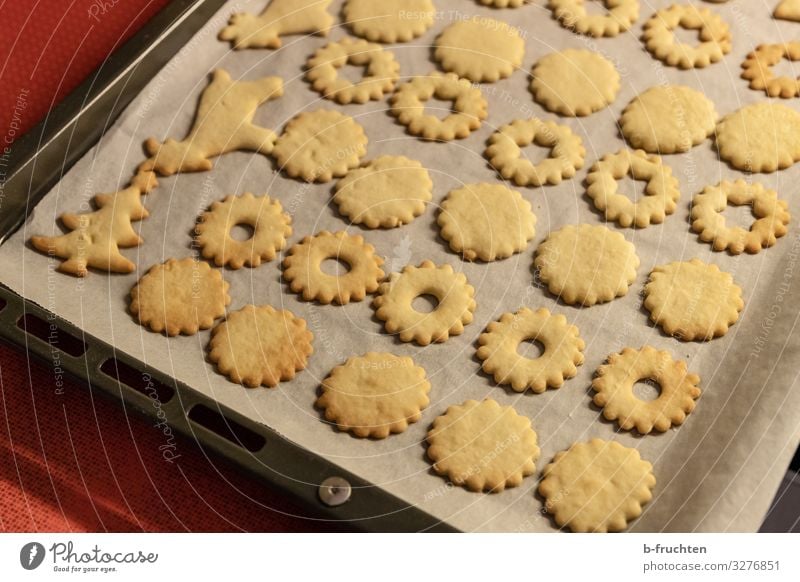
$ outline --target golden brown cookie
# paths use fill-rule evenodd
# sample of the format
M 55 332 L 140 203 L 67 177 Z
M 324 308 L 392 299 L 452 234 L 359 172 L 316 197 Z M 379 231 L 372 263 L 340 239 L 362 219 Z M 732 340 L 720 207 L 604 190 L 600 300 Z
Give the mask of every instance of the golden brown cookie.
M 568 527 L 574 532 L 613 532 L 625 530 L 629 521 L 641 515 L 643 505 L 652 500 L 652 491 L 656 483 L 651 464 L 641 459 L 638 450 L 622 446 L 618 443 L 599 439 L 593 439 L 588 442 L 575 443 L 568 450 L 559 452 L 550 464 L 545 467 L 538 491 L 545 499 L 545 510 L 552 515 L 559 526 Z
M 606 107 L 614 101 L 620 88 L 620 76 L 614 64 L 606 58 L 596 52 L 580 49 L 567 49 L 549 54 L 538 60 L 532 71 L 531 90 L 536 101 L 549 111 L 565 116 L 581 117 L 589 115 Z
M 797 77 L 783 76 L 776 77 L 772 68 L 785 59 L 791 62 L 800 61 L 800 42 L 794 41 L 780 44 L 762 44 L 749 54 L 743 64 L 742 78 L 750 81 L 750 88 L 756 90 L 762 90 L 770 97 L 792 98 L 800 95 L 800 81 Z
M 597 37 L 614 37 L 629 29 L 639 16 L 639 0 L 601 0 L 607 12 L 606 14 L 591 14 L 587 12 L 585 4 L 588 0 L 549 0 L 548 5 L 554 16 L 563 27 L 570 29 L 577 33 Z
M 479 89 L 475 88 L 468 80 L 459 78 L 453 73 L 442 74 L 435 72 L 427 76 L 420 76 L 400 85 L 390 100 L 392 113 L 396 116 L 401 124 L 405 125 L 410 133 L 428 140 L 441 140 L 446 141 L 465 138 L 473 131 L 479 128 L 481 123 L 487 116 L 488 103 Z M 444 118 L 425 113 L 425 102 L 433 98 L 453 102 L 452 109 Z
M 520 485 L 524 477 L 533 474 L 540 451 L 537 445 L 537 436 L 532 428 L 530 419 L 520 415 L 510 406 L 501 406 L 495 400 L 487 399 L 481 402 L 467 399 L 463 404 L 450 406 L 444 414 L 436 418 L 427 437 L 428 446 L 427 453 L 437 473 L 447 477 L 453 484 L 463 486 L 472 491 L 500 492 L 506 488 Z
M 695 400 L 701 395 L 699 375 L 689 373 L 685 361 L 675 361 L 667 351 L 660 351 L 650 346 L 645 346 L 639 350 L 626 347 L 621 353 L 611 354 L 604 365 L 600 366 L 592 383 L 594 394 L 593 403 L 603 409 L 603 415 L 607 420 L 616 421 L 623 430 L 635 429 L 641 434 L 648 434 L 654 429 L 661 432 L 682 424 L 695 407 Z M 651 401 L 640 400 L 633 391 L 635 383 L 649 379 L 656 383 L 659 389 L 659 396 Z
M 623 227 L 635 226 L 641 228 L 654 224 L 662 223 L 666 217 L 674 212 L 680 195 L 678 180 L 672 174 L 671 168 L 663 163 L 659 156 L 649 155 L 640 149 L 635 151 L 621 150 L 614 154 L 608 154 L 594 164 L 587 176 L 587 194 L 592 200 L 597 209 L 604 212 L 607 220 L 616 222 Z M 618 192 L 619 181 L 626 177 L 647 182 L 643 195 L 636 201 Z
M 635 279 L 639 260 L 633 244 L 629 242 L 619 233 L 602 226 L 583 224 L 565 226 L 553 232 L 539 245 L 534 262 L 539 277 L 548 287 L 549 291 L 568 304 L 588 306 L 609 301 L 626 294 L 629 287 Z
M 312 343 L 313 335 L 306 327 L 306 322 L 287 310 L 276 310 L 268 305 L 257 306 L 247 305 L 241 309 L 229 314 L 227 318 L 213 329 L 209 347 L 209 360 L 216 364 L 218 371 L 233 382 L 249 387 L 267 386 L 274 387 L 280 382 L 293 379 L 298 371 L 306 367 L 307 359 L 313 352 Z
M 780 103 L 761 102 L 745 106 L 723 118 L 717 125 L 716 134 L 716 145 L 721 158 L 737 169 L 749 172 L 768 173 L 787 168 L 800 159 L 800 113 Z
M 287 256 L 283 261 L 284 277 L 290 284 L 291 291 L 302 294 L 304 300 L 315 300 L 324 304 L 335 303 L 343 305 L 353 301 L 362 301 L 367 294 L 375 292 L 384 274 L 380 267 L 383 263 L 383 259 L 375 254 L 375 249 L 359 235 L 349 235 L 343 231 L 333 233 L 322 231 L 313 236 L 307 236 L 299 243 L 290 248 Z M 323 262 L 330 259 L 343 262 L 347 265 L 347 272 L 337 275 L 331 275 L 323 272 L 321 266 Z
M 496 383 L 510 385 L 517 393 L 529 389 L 535 393 L 543 393 L 548 388 L 560 388 L 567 378 L 573 378 L 577 373 L 577 367 L 583 363 L 584 341 L 580 338 L 578 328 L 569 324 L 564 316 L 551 314 L 546 308 L 534 310 L 523 308 L 515 313 L 504 313 L 498 321 L 489 323 L 486 331 L 479 338 L 478 358 L 482 361 L 482 367 L 485 372 L 493 375 Z M 518 353 L 519 346 L 526 341 L 535 341 L 542 345 L 542 354 L 535 358 L 528 358 Z
M 399 357 L 389 353 L 370 352 L 362 356 L 349 358 L 345 364 L 336 367 L 322 383 L 322 393 L 315 405 L 324 410 L 326 419 L 336 424 L 340 431 L 348 431 L 357 437 L 382 439 L 394 433 L 403 433 L 409 425 L 421 419 L 421 412 L 429 403 L 430 384 L 422 367 L 416 365 L 410 357 Z
M 214 325 L 214 321 L 225 314 L 225 307 L 232 301 L 228 294 L 229 284 L 223 280 L 220 270 L 212 269 L 206 262 L 199 262 L 191 258 L 180 259 L 170 259 L 163 263 L 152 267 L 131 290 L 130 312 L 137 317 L 141 325 L 149 327 L 152 331 L 170 336 L 181 334 L 192 335 L 203 329 L 208 329 Z
M 262 261 L 271 261 L 286 244 L 286 238 L 291 235 L 291 217 L 284 212 L 279 200 L 273 200 L 268 196 L 255 196 L 249 192 L 239 196 L 228 195 L 224 200 L 214 202 L 209 210 L 202 215 L 196 229 L 196 240 L 204 258 L 212 259 L 218 267 L 227 266 L 232 269 L 238 269 L 243 266 L 258 267 Z M 246 240 L 237 240 L 231 237 L 231 229 L 237 225 L 246 225 L 253 229 L 252 236 Z
M 431 200 L 433 184 L 428 172 L 421 163 L 403 156 L 393 156 L 385 155 L 377 158 L 359 168 L 350 171 L 337 183 L 333 199 L 337 203 L 339 212 L 351 220 L 355 224 L 362 224 L 368 228 L 394 228 L 408 223 L 425 211 L 426 204 Z
M 397 333 L 401 341 L 406 342 L 412 341 L 424 346 L 434 342 L 444 342 L 452 335 L 458 335 L 463 332 L 464 326 L 472 322 L 476 304 L 474 300 L 474 288 L 468 283 L 464 273 L 456 273 L 450 265 L 437 266 L 430 261 L 424 261 L 417 267 L 407 265 L 401 273 L 392 273 L 387 281 L 381 284 L 372 305 L 376 308 L 376 317 L 385 322 L 384 327 L 388 333 Z M 413 299 L 423 295 L 432 295 L 439 303 L 431 313 L 418 312 L 412 305 Z
M 386 43 L 406 42 L 421 35 L 433 24 L 436 11 L 432 0 L 381 0 L 377 2 L 373 0 L 347 0 L 343 9 L 344 19 L 355 34 L 370 41 Z
M 154 173 L 149 171 L 140 171 L 126 189 L 110 194 L 98 194 L 93 198 L 98 210 L 81 214 L 64 213 L 59 219 L 70 232 L 54 236 L 32 236 L 30 242 L 38 251 L 64 260 L 57 266 L 60 272 L 82 277 L 88 275 L 88 268 L 102 269 L 110 272 L 129 273 L 136 269 L 136 265 L 120 253 L 120 248 L 135 247 L 143 241 L 133 228 L 131 223 L 147 217 L 148 213 L 141 201 L 141 197 L 158 185 Z
M 434 56 L 444 70 L 477 83 L 486 82 L 494 82 L 509 76 L 521 65 L 525 50 L 524 42 L 518 29 L 504 22 L 486 17 L 473 17 L 469 19 L 459 20 L 447 26 L 437 39 Z
M 211 82 L 202 93 L 192 128 L 181 142 L 169 137 L 163 144 L 150 137 L 144 144 L 150 158 L 141 165 L 142 170 L 155 171 L 162 175 L 168 176 L 178 172 L 208 171 L 212 168 L 211 158 L 231 151 L 242 150 L 270 154 L 277 136 L 272 130 L 255 125 L 252 121 L 257 108 L 263 103 L 283 95 L 283 81 L 278 77 L 267 77 L 253 81 L 234 81 L 226 71 L 217 68 L 213 73 Z
M 437 222 L 441 228 L 440 234 L 454 252 L 461 254 L 465 260 L 493 261 L 506 258 L 525 249 L 535 233 L 536 218 L 531 209 L 531 204 L 516 191 L 510 189 L 501 184 L 478 183 L 466 185 L 450 192 L 442 203 Z
M 693 147 L 701 143 L 714 132 L 717 120 L 717 114 L 713 103 L 702 93 L 688 87 L 676 85 L 661 85 L 650 88 L 633 99 L 624 110 L 620 120 L 621 133 L 633 147 L 642 149 L 650 153 L 662 155 L 688 151 Z
M 279 36 L 303 34 L 318 34 L 326 36 L 335 19 L 327 11 L 332 0 L 271 0 L 264 11 L 258 16 L 248 13 L 237 13 L 232 15 L 227 26 L 219 34 L 219 40 L 230 41 L 234 49 L 259 48 L 278 48 L 283 44 Z
M 675 4 L 667 8 L 658 11 L 645 23 L 643 38 L 646 47 L 654 56 L 668 65 L 683 69 L 702 68 L 719 61 L 732 50 L 732 40 L 729 26 L 718 14 L 706 8 L 702 8 L 689 4 Z M 677 41 L 674 32 L 678 28 L 697 31 L 700 41 L 696 46 L 690 45 Z
M 800 0 L 781 0 L 776 7 L 773 13 L 775 18 L 780 19 L 798 22 L 800 22 Z
M 719 251 L 726 250 L 735 255 L 745 251 L 752 254 L 777 243 L 777 238 L 785 236 L 790 218 L 787 201 L 779 199 L 777 193 L 757 183 L 748 183 L 741 179 L 734 182 L 724 181 L 715 186 L 708 186 L 693 198 L 691 214 L 693 231 L 700 235 L 701 240 L 712 243 L 714 250 Z M 738 206 L 751 206 L 754 221 L 748 230 L 737 226 L 728 227 L 722 213 L 729 205 Z
M 376 44 L 358 39 L 344 38 L 339 41 L 331 43 L 317 50 L 313 56 L 308 60 L 306 78 L 312 83 L 312 87 L 326 98 L 334 100 L 341 104 L 358 103 L 365 103 L 370 100 L 379 100 L 387 93 L 393 90 L 399 74 L 399 64 L 395 59 L 393 53 Z M 338 70 L 348 64 L 364 68 L 364 75 L 358 82 L 354 83 L 340 76 Z
M 666 333 L 684 341 L 705 341 L 725 335 L 729 327 L 738 320 L 740 311 L 744 308 L 741 289 L 730 274 L 721 270 L 715 265 L 693 259 L 686 262 L 674 262 L 654 268 L 646 285 L 644 305 L 650 312 L 650 319 Z
M 572 132 L 568 126 L 556 124 L 550 121 L 541 121 L 535 118 L 516 120 L 503 126 L 490 136 L 485 154 L 491 164 L 504 179 L 513 181 L 519 186 L 540 186 L 544 184 L 558 184 L 564 179 L 572 178 L 583 165 L 586 153 L 580 137 Z M 521 148 L 532 144 L 550 149 L 549 157 L 535 164 L 523 156 Z

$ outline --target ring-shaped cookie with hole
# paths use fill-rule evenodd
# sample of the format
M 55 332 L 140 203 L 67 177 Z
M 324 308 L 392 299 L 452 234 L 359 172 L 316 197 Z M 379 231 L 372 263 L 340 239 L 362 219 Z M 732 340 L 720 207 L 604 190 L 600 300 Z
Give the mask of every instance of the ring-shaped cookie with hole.
M 640 6 L 639 0 L 601 0 L 608 14 L 591 14 L 587 12 L 585 4 L 588 0 L 549 0 L 548 6 L 552 11 L 554 16 L 564 28 L 570 29 L 577 33 L 594 37 L 614 37 L 629 29 L 634 22 L 638 19 Z
M 398 335 L 401 341 L 408 342 L 413 341 L 424 347 L 432 342 L 442 343 L 453 335 L 458 335 L 463 332 L 464 326 L 472 322 L 475 309 L 474 290 L 463 273 L 456 273 L 449 264 L 438 266 L 427 260 L 416 266 L 407 265 L 401 273 L 393 273 L 379 288 L 372 305 L 376 308 L 376 317 L 384 322 L 385 330 L 389 333 Z M 423 295 L 433 295 L 439 303 L 431 313 L 425 313 L 415 310 L 411 302 Z
M 607 220 L 614 221 L 623 227 L 635 226 L 642 229 L 648 225 L 662 223 L 668 215 L 674 213 L 680 193 L 678 180 L 672 174 L 671 168 L 663 163 L 658 155 L 650 155 L 641 150 L 621 150 L 616 153 L 607 155 L 593 165 L 587 176 L 587 194 L 593 201 L 595 208 L 604 212 Z M 647 181 L 643 195 L 635 202 L 625 195 L 618 192 L 618 181 L 627 176 L 635 180 Z
M 585 345 L 576 326 L 570 325 L 564 316 L 552 314 L 545 308 L 534 310 L 523 308 L 514 313 L 504 313 L 499 320 L 489 324 L 485 332 L 480 335 L 477 356 L 482 362 L 482 369 L 493 376 L 498 384 L 511 386 L 514 391 L 523 392 L 529 389 L 535 393 L 542 393 L 548 388 L 560 388 L 566 380 L 577 375 L 577 367 L 584 362 L 583 350 Z M 534 359 L 518 354 L 519 345 L 526 341 L 538 341 L 543 347 L 542 354 Z
M 658 11 L 645 23 L 643 37 L 646 48 L 658 59 L 670 66 L 675 66 L 683 69 L 702 68 L 719 61 L 732 49 L 731 33 L 728 24 L 716 13 L 708 9 L 686 4 L 677 4 Z M 700 43 L 695 46 L 679 42 L 676 38 L 674 31 L 678 28 L 697 31 Z
M 540 186 L 546 184 L 558 185 L 562 180 L 572 178 L 583 165 L 586 151 L 581 139 L 567 126 L 533 118 L 525 120 L 516 120 L 503 126 L 490 136 L 485 154 L 496 171 L 506 180 L 512 180 L 519 186 Z M 550 149 L 549 157 L 535 164 L 522 156 L 522 148 L 531 144 Z
M 284 248 L 287 238 L 292 232 L 290 216 L 284 212 L 279 200 L 273 200 L 268 196 L 255 196 L 249 192 L 239 196 L 228 195 L 224 200 L 214 202 L 208 211 L 203 214 L 195 230 L 197 243 L 204 258 L 213 260 L 218 267 L 227 266 L 232 269 L 238 269 L 243 266 L 258 267 L 262 261 L 272 261 L 278 251 Z M 231 237 L 231 229 L 238 225 L 246 225 L 253 229 L 252 236 L 246 240 L 237 240 Z
M 769 97 L 793 98 L 800 95 L 800 81 L 797 77 L 783 76 L 776 76 L 773 67 L 785 59 L 792 62 L 800 61 L 800 42 L 793 41 L 785 43 L 760 45 L 750 53 L 742 64 L 742 78 L 750 81 L 749 87 L 754 90 L 763 90 Z
M 481 123 L 487 116 L 488 103 L 479 89 L 475 88 L 468 80 L 460 78 L 452 73 L 443 74 L 435 72 L 429 75 L 417 77 L 399 86 L 391 98 L 391 110 L 401 124 L 405 125 L 410 133 L 428 140 L 439 140 L 446 141 L 465 138 L 473 131 L 479 128 Z M 452 102 L 452 111 L 442 119 L 434 115 L 425 113 L 425 102 L 433 98 Z
M 365 242 L 361 235 L 349 235 L 343 231 L 333 233 L 322 231 L 315 235 L 306 237 L 299 243 L 290 248 L 288 255 L 284 260 L 284 278 L 288 281 L 293 292 L 301 293 L 304 300 L 311 301 L 315 300 L 323 304 L 335 303 L 343 305 L 353 301 L 363 300 L 366 295 L 376 291 L 384 273 L 380 267 L 384 260 L 376 254 L 373 246 Z M 327 260 L 335 260 L 346 264 L 348 269 L 345 274 L 331 275 L 322 271 L 322 263 Z
M 308 60 L 306 77 L 312 84 L 313 89 L 327 98 L 342 104 L 358 103 L 363 104 L 370 100 L 378 100 L 393 90 L 399 75 L 399 65 L 392 52 L 379 45 L 360 39 L 344 38 L 339 41 L 330 43 L 320 49 Z M 355 84 L 339 75 L 339 69 L 348 64 L 364 68 L 363 78 Z
M 711 243 L 715 251 L 725 250 L 735 255 L 745 252 L 754 254 L 777 243 L 777 238 L 785 236 L 790 218 L 787 201 L 779 198 L 777 192 L 768 189 L 758 183 L 749 183 L 741 179 L 734 182 L 723 181 L 715 186 L 708 186 L 693 198 L 691 214 L 692 228 L 703 241 Z M 727 225 L 723 213 L 729 205 L 738 206 L 750 206 L 754 219 L 749 229 Z
M 620 353 L 611 354 L 604 365 L 600 366 L 592 383 L 594 405 L 603 408 L 603 416 L 610 421 L 616 421 L 623 430 L 635 429 L 641 434 L 647 434 L 654 430 L 664 432 L 673 426 L 681 425 L 695 407 L 695 400 L 702 394 L 699 386 L 700 378 L 695 374 L 688 372 L 686 362 L 674 360 L 669 352 L 657 350 L 649 345 L 640 349 L 626 348 Z M 657 398 L 646 402 L 634 394 L 634 384 L 648 379 L 658 384 L 660 390 Z

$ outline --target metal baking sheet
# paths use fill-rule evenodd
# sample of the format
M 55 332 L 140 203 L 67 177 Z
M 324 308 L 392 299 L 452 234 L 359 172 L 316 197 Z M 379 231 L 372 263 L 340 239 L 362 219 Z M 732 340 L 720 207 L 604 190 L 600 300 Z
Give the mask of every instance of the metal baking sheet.
M 555 187 L 520 189 L 538 214 L 537 235 L 525 252 L 492 264 L 461 262 L 437 236 L 436 207 L 448 191 L 464 183 L 498 180 L 482 155 L 488 135 L 503 123 L 530 116 L 555 119 L 534 102 L 528 89 L 530 66 L 542 55 L 562 47 L 586 47 L 603 53 L 617 64 L 624 82 L 615 104 L 587 118 L 562 120 L 584 138 L 588 166 L 604 154 L 623 148 L 617 125 L 620 112 L 633 96 L 652 85 L 669 82 L 693 86 L 710 96 L 721 115 L 765 98 L 738 79 L 740 61 L 757 44 L 790 35 L 796 24 L 772 20 L 770 3 L 737 0 L 715 7 L 732 26 L 734 49 L 722 62 L 702 70 L 681 71 L 663 66 L 641 47 L 642 22 L 668 1 L 647 2 L 632 30 L 614 39 L 584 39 L 561 28 L 540 3 L 495 11 L 468 0 L 438 0 L 436 24 L 418 40 L 393 47 L 405 78 L 434 70 L 430 47 L 438 33 L 452 20 L 475 15 L 506 19 L 522 29 L 527 45 L 523 68 L 508 79 L 482 88 L 489 101 L 489 119 L 467 139 L 446 144 L 426 143 L 409 136 L 387 111 L 385 101 L 341 107 L 318 97 L 303 79 L 304 61 L 327 40 L 316 37 L 288 37 L 279 51 L 232 51 L 215 36 L 232 11 L 258 11 L 266 4 L 262 0 L 224 5 L 132 102 L 101 140 L 46 195 L 19 231 L 0 247 L 0 269 L 4 285 L 137 361 L 172 378 L 252 422 L 267 426 L 304 450 L 330 462 L 438 520 L 462 530 L 555 531 L 535 493 L 537 477 L 526 478 L 522 486 L 489 496 L 450 487 L 430 470 L 422 443 L 429 424 L 450 405 L 471 398 L 491 397 L 532 418 L 542 449 L 539 467 L 573 442 L 599 436 L 637 447 L 654 465 L 658 482 L 654 499 L 631 527 L 633 531 L 756 531 L 799 441 L 798 347 L 790 336 L 797 319 L 796 263 L 800 247 L 796 222 L 776 247 L 751 257 L 714 253 L 688 230 L 689 201 L 703 186 L 744 176 L 719 161 L 711 141 L 666 160 L 680 180 L 682 195 L 677 212 L 662 225 L 641 230 L 619 229 L 636 247 L 642 263 L 629 295 L 605 305 L 580 310 L 561 304 L 535 283 L 531 269 L 533 250 L 548 232 L 568 223 L 603 223 L 584 195 L 585 167 L 576 178 Z M 364 126 L 369 137 L 368 160 L 383 154 L 401 154 L 422 160 L 434 179 L 434 199 L 426 213 L 407 226 L 389 231 L 366 231 L 346 223 L 329 202 L 332 184 L 309 185 L 287 178 L 264 156 L 236 152 L 219 158 L 210 172 L 165 178 L 145 200 L 151 216 L 140 223 L 144 244 L 125 253 L 143 270 L 169 257 L 193 256 L 190 233 L 197 215 L 213 201 L 231 193 L 250 191 L 276 196 L 293 215 L 293 242 L 321 229 L 360 232 L 384 255 L 389 272 L 428 259 L 462 270 L 476 289 L 477 317 L 461 336 L 428 348 L 400 343 L 383 332 L 367 301 L 340 307 L 301 302 L 282 282 L 277 261 L 255 269 L 225 272 L 236 309 L 249 302 L 278 304 L 305 318 L 315 335 L 315 352 L 305 373 L 275 389 L 246 390 L 227 381 L 204 359 L 208 333 L 170 340 L 140 328 L 127 311 L 127 294 L 139 275 L 108 275 L 98 272 L 81 281 L 52 271 L 53 263 L 24 244 L 31 234 L 58 233 L 55 218 L 64 211 L 78 211 L 93 193 L 122 187 L 143 157 L 141 143 L 148 136 L 181 138 L 190 125 L 195 105 L 211 70 L 222 67 L 239 79 L 279 74 L 285 81 L 285 96 L 260 108 L 255 122 L 278 130 L 297 112 L 321 107 L 342 110 Z M 431 403 L 421 421 L 404 433 L 379 442 L 354 439 L 323 422 L 313 405 L 320 379 L 349 356 L 378 348 L 412 356 L 427 369 L 432 384 Z M 702 377 L 703 397 L 683 428 L 640 438 L 602 420 L 586 392 L 593 372 L 611 352 L 647 344 L 669 350 Z M 488 322 L 523 305 L 548 307 L 578 325 L 587 344 L 585 365 L 563 388 L 540 395 L 518 394 L 497 386 L 481 372 L 474 356 L 476 338 Z M 704 344 L 678 342 L 650 326 L 639 295 L 649 270 L 657 264 L 696 257 L 730 271 L 744 290 L 746 309 L 726 337 Z M 794 217 L 800 216 L 800 204 L 793 192 L 800 168 L 755 178 L 787 197 Z M 329 36 L 335 40 L 348 32 L 338 25 Z M 341 2 L 333 2 L 332 13 L 340 15 Z

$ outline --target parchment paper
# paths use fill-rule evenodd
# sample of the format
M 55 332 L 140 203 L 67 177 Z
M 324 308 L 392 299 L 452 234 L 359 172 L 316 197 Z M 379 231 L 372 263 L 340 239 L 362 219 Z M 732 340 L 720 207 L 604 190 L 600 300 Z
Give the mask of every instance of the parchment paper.
M 145 198 L 151 216 L 140 223 L 144 245 L 124 252 L 139 265 L 139 273 L 118 276 L 94 272 L 84 280 L 53 272 L 54 262 L 24 245 L 31 235 L 59 233 L 55 218 L 63 212 L 85 210 L 92 194 L 124 187 L 143 155 L 140 145 L 147 136 L 182 138 L 190 125 L 196 103 L 211 70 L 222 66 L 238 79 L 277 75 L 285 79 L 285 96 L 260 108 L 255 122 L 278 130 L 299 110 L 340 107 L 319 98 L 302 78 L 306 57 L 327 41 L 319 37 L 285 37 L 283 49 L 232 52 L 215 35 L 232 11 L 261 11 L 265 0 L 230 3 L 158 74 L 100 141 L 41 202 L 23 228 L 0 248 L 0 271 L 4 284 L 106 341 L 318 453 L 464 530 L 556 531 L 535 494 L 537 477 L 526 478 L 522 486 L 492 496 L 450 487 L 430 470 L 422 441 L 431 422 L 451 404 L 489 396 L 532 418 L 542 449 L 538 470 L 573 442 L 599 436 L 639 448 L 643 457 L 653 462 L 658 481 L 654 499 L 631 527 L 633 531 L 752 531 L 758 528 L 799 440 L 798 344 L 790 337 L 797 322 L 800 200 L 796 191 L 800 167 L 756 178 L 789 200 L 793 217 L 790 232 L 774 247 L 754 256 L 713 252 L 688 229 L 689 201 L 703 186 L 743 175 L 718 161 L 710 139 L 686 154 L 665 157 L 680 180 L 682 194 L 677 211 L 662 225 L 639 230 L 617 229 L 636 245 L 641 262 L 637 278 L 626 297 L 584 310 L 563 305 L 534 283 L 531 265 L 534 249 L 550 231 L 568 223 L 604 223 L 584 195 L 585 172 L 596 159 L 623 146 L 617 130 L 618 114 L 637 92 L 662 82 L 685 84 L 707 93 L 722 115 L 767 96 L 749 89 L 739 77 L 741 60 L 756 44 L 796 38 L 800 25 L 771 19 L 775 1 L 735 0 L 722 5 L 699 3 L 721 13 L 732 27 L 734 50 L 722 62 L 702 70 L 683 71 L 663 66 L 644 50 L 639 40 L 645 19 L 672 0 L 643 1 L 641 17 L 630 32 L 613 39 L 586 39 L 562 29 L 540 2 L 517 9 L 491 10 L 471 0 L 435 0 L 439 11 L 434 27 L 416 41 L 392 47 L 406 77 L 434 70 L 430 47 L 438 33 L 454 19 L 477 14 L 504 19 L 524 29 L 527 44 L 523 68 L 508 79 L 483 88 L 490 102 L 488 121 L 467 139 L 444 144 L 426 143 L 408 135 L 386 110 L 386 100 L 340 108 L 364 126 L 369 137 L 367 160 L 383 154 L 402 154 L 423 161 L 434 179 L 433 204 L 411 224 L 400 229 L 368 231 L 349 225 L 328 202 L 333 184 L 309 185 L 279 175 L 269 157 L 236 152 L 217 159 L 213 171 L 160 179 L 161 186 Z M 170 340 L 141 328 L 127 312 L 129 290 L 147 268 L 168 258 L 194 255 L 190 234 L 198 214 L 217 198 L 247 191 L 276 196 L 294 216 L 292 242 L 322 229 L 362 232 L 386 259 L 387 271 L 427 259 L 461 268 L 476 289 L 477 312 L 463 335 L 426 348 L 400 343 L 384 333 L 367 301 L 340 307 L 301 302 L 281 281 L 278 262 L 223 273 L 231 285 L 232 311 L 248 303 L 281 305 L 306 319 L 316 338 L 308 370 L 275 389 L 247 390 L 220 376 L 204 358 L 209 332 Z M 587 47 L 609 56 L 621 70 L 623 86 L 613 106 L 584 119 L 560 119 L 585 138 L 587 164 L 576 177 L 556 187 L 520 189 L 537 213 L 536 237 L 525 251 L 501 262 L 467 264 L 448 250 L 435 225 L 437 206 L 449 190 L 466 183 L 499 179 L 482 156 L 486 139 L 498 125 L 531 115 L 557 119 L 534 102 L 528 88 L 530 67 L 541 56 L 563 47 Z M 313 407 L 319 382 L 334 366 L 369 349 L 410 355 L 426 368 L 433 386 L 431 403 L 421 421 L 402 434 L 380 441 L 358 440 L 327 425 Z M 588 390 L 592 374 L 611 352 L 647 344 L 670 351 L 702 377 L 703 396 L 683 427 L 643 437 L 615 430 L 590 403 Z M 490 320 L 524 305 L 549 308 L 575 322 L 587 344 L 585 365 L 560 390 L 520 395 L 496 385 L 481 372 L 474 355 L 476 338 Z M 695 256 L 731 272 L 744 291 L 745 310 L 726 336 L 707 343 L 682 343 L 653 328 L 641 306 L 641 290 L 652 266 Z M 347 31 L 338 25 L 329 38 L 340 39 Z M 330 8 L 339 17 L 341 1 Z

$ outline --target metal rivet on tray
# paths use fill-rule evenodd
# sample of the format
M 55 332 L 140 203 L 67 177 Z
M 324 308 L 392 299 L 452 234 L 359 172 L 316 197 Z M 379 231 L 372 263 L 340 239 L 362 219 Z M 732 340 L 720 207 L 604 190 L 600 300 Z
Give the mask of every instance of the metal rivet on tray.
M 352 490 L 350 483 L 342 477 L 329 477 L 322 482 L 319 488 L 319 496 L 322 502 L 327 505 L 333 507 L 341 505 L 349 500 Z

